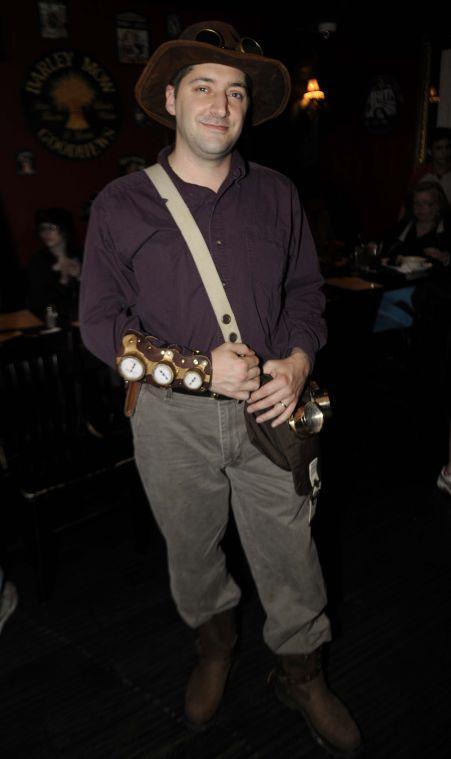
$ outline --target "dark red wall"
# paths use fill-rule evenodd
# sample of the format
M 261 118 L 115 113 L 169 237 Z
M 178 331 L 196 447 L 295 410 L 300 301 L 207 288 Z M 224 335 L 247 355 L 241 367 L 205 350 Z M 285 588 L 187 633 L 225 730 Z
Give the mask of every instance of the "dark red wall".
M 332 111 L 322 137 L 321 152 L 322 177 L 329 198 L 335 198 L 337 210 L 342 207 L 344 214 L 351 215 L 350 222 L 363 237 L 377 239 L 388 225 L 394 222 L 402 202 L 414 167 L 415 137 L 420 73 L 421 35 L 412 33 L 404 35 L 394 29 L 378 30 L 358 32 L 350 29 L 342 35 L 333 58 L 334 72 L 331 83 L 335 104 L 330 103 Z M 393 78 L 399 88 L 400 99 L 398 119 L 388 134 L 372 134 L 365 125 L 363 116 L 365 96 L 370 82 L 380 75 Z
M 83 235 L 82 205 L 118 174 L 117 160 L 125 154 L 143 154 L 150 163 L 161 146 L 171 139 L 170 131 L 156 125 L 137 127 L 133 117 L 133 88 L 142 66 L 120 64 L 116 59 L 115 13 L 132 9 L 148 18 L 151 50 L 166 39 L 165 19 L 168 12 L 178 12 L 183 26 L 211 16 L 229 19 L 243 33 L 264 41 L 265 52 L 288 62 L 295 78 L 305 51 L 296 38 L 304 22 L 304 11 L 292 19 L 288 30 L 286 16 L 275 18 L 273 14 L 242 12 L 233 7 L 233 12 L 210 10 L 204 3 L 188 9 L 181 4 L 151 3 L 146 0 L 109 0 L 68 0 L 68 39 L 50 40 L 41 38 L 36 0 L 19 0 L 3 4 L 2 15 L 3 59 L 0 65 L 2 80 L 2 107 L 5 115 L 0 124 L 2 195 L 3 213 L 7 227 L 2 236 L 9 241 L 15 260 L 25 263 L 37 245 L 33 235 L 34 212 L 38 207 L 65 206 L 73 213 L 81 239 Z M 319 69 L 329 90 L 329 110 L 320 120 L 318 161 L 308 170 L 321 176 L 321 186 L 333 216 L 344 217 L 364 235 L 376 235 L 395 217 L 412 168 L 419 64 L 420 35 L 408 37 L 380 36 L 377 30 L 362 37 L 360 31 L 345 25 L 329 49 L 320 51 Z M 65 160 L 47 151 L 31 133 L 21 109 L 21 89 L 31 64 L 46 53 L 67 46 L 91 54 L 110 72 L 118 87 L 122 108 L 122 124 L 119 138 L 100 158 L 83 161 Z M 396 77 L 404 95 L 399 124 L 390 135 L 383 137 L 369 135 L 362 122 L 363 96 L 368 80 L 380 73 Z M 246 145 L 251 158 L 280 168 L 298 180 L 303 170 L 297 163 L 295 147 L 300 138 L 286 116 L 257 130 Z M 16 175 L 16 152 L 31 149 L 36 156 L 37 174 L 30 177 Z
M 37 2 L 12 2 L 4 5 L 2 25 L 5 61 L 0 64 L 2 75 L 3 106 L 6 117 L 0 126 L 0 143 L 2 147 L 2 190 L 5 213 L 16 254 L 21 261 L 26 261 L 36 245 L 33 234 L 34 211 L 40 207 L 63 206 L 72 211 L 81 237 L 85 228 L 81 219 L 83 203 L 118 174 L 117 161 L 124 154 L 143 154 L 149 161 L 154 159 L 156 151 L 167 139 L 166 130 L 156 124 L 149 127 L 139 127 L 135 124 L 132 111 L 134 86 L 142 67 L 138 65 L 121 64 L 117 61 L 115 28 L 115 11 L 135 10 L 148 18 L 152 38 L 160 41 L 164 35 L 164 15 L 157 6 L 141 2 L 102 3 L 91 0 L 80 0 L 68 2 L 68 38 L 56 40 L 43 39 L 40 35 Z M 79 49 L 91 55 L 110 72 L 117 86 L 122 104 L 122 123 L 118 140 L 100 157 L 82 161 L 69 161 L 52 154 L 38 142 L 29 129 L 21 108 L 21 91 L 28 70 L 32 63 L 47 53 L 65 47 Z M 28 148 L 35 153 L 37 172 L 35 176 L 20 176 L 16 174 L 16 152 Z

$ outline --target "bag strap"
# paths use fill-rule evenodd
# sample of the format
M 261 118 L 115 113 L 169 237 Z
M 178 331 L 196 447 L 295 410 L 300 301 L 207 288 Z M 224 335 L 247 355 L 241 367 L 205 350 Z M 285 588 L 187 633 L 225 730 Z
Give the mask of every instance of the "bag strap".
M 237 322 L 208 247 L 200 230 L 189 209 L 171 178 L 162 166 L 157 163 L 144 170 L 162 198 L 166 201 L 167 207 L 180 231 L 191 253 L 213 309 L 225 342 L 242 342 Z

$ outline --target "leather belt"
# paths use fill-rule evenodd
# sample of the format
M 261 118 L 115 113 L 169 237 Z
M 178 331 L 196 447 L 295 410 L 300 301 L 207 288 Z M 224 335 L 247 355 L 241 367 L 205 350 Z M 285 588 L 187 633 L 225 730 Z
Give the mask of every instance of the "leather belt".
M 185 389 L 180 387 L 172 387 L 171 389 L 173 393 L 178 393 L 187 395 L 192 397 L 194 396 L 200 398 L 207 398 L 216 400 L 220 401 L 225 400 L 233 400 L 232 398 L 216 393 L 212 391 L 207 391 L 200 393 L 196 393 Z
M 191 391 L 182 387 L 172 386 L 167 387 L 163 387 L 159 388 L 162 390 L 170 389 L 174 393 L 183 394 L 192 397 L 212 399 L 220 401 L 227 400 L 229 401 L 234 399 L 227 396 L 222 395 L 208 390 L 203 392 L 199 392 Z M 156 385 L 150 381 L 147 375 L 144 380 L 146 382 L 156 388 Z

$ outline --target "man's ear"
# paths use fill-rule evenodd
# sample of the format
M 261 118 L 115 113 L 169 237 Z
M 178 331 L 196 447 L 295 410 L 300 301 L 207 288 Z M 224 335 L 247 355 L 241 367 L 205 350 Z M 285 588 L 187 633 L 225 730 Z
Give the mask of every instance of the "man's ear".
M 166 109 L 170 115 L 175 116 L 175 89 L 173 85 L 167 85 L 165 91 L 166 105 Z

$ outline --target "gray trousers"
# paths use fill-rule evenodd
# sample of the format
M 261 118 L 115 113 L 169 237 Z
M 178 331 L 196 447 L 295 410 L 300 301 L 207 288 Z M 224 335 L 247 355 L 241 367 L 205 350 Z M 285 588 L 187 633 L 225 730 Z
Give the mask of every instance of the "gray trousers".
M 313 504 L 308 496 L 298 496 L 294 490 L 291 473 L 282 470 L 257 451 L 249 442 L 244 419 L 245 403 L 232 400 L 217 400 L 179 394 L 143 385 L 132 422 L 137 466 L 154 515 L 167 544 L 171 591 L 179 613 L 189 626 L 196 628 L 214 615 L 238 605 L 241 591 L 226 570 L 224 553 L 219 545 L 225 531 L 231 506 L 240 537 L 266 616 L 263 632 L 265 643 L 277 654 L 309 653 L 330 638 L 330 625 L 324 610 L 326 596 L 323 578 L 310 528 Z

